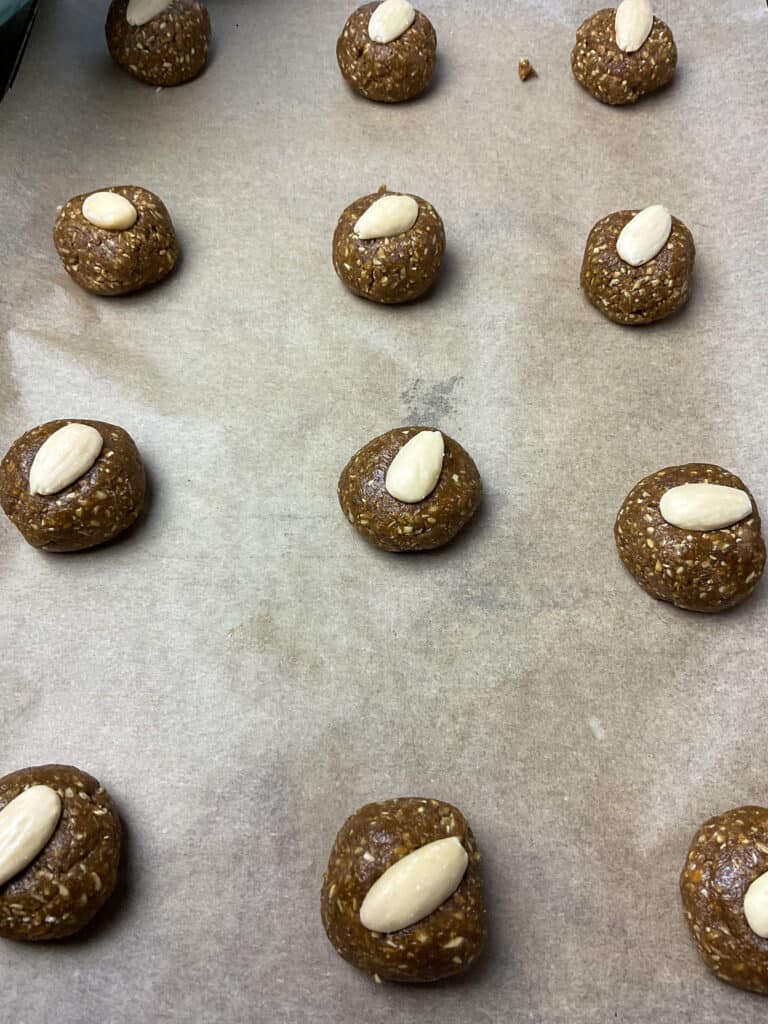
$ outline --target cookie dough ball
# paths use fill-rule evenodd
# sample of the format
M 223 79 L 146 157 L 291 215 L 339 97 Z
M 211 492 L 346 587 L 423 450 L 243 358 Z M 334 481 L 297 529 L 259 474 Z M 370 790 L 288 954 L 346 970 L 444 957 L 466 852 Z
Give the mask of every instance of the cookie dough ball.
M 113 0 L 108 13 L 106 25 L 106 38 L 111 57 L 118 65 L 143 82 L 157 86 L 176 86 L 194 78 L 205 67 L 211 38 L 210 20 L 207 10 L 199 0 Z
M 436 33 L 429 19 L 405 0 L 387 0 L 364 4 L 349 17 L 337 42 L 337 60 L 344 79 L 354 90 L 368 99 L 392 103 L 410 99 L 422 93 L 430 83 L 436 63 Z
M 466 971 L 481 953 L 486 937 L 486 911 L 479 865 L 480 857 L 471 829 L 459 810 L 447 803 L 428 798 L 400 798 L 365 805 L 346 821 L 338 833 L 324 877 L 321 896 L 321 917 L 328 936 L 339 955 L 377 980 L 404 982 L 431 982 Z
M 611 214 L 596 223 L 588 236 L 581 269 L 581 286 L 590 302 L 611 321 L 625 325 L 643 325 L 664 319 L 681 309 L 689 299 L 695 256 L 694 240 L 688 228 L 662 206 L 655 205 L 641 210 L 622 210 Z
M 160 199 L 150 191 L 136 186 L 115 186 L 102 191 L 82 194 L 70 199 L 61 210 L 56 221 L 53 234 L 54 244 L 65 269 L 77 284 L 92 293 L 110 296 L 131 293 L 160 281 L 172 271 L 178 259 L 179 247 L 169 213 Z
M 576 43 L 571 54 L 571 69 L 577 81 L 599 101 L 612 105 L 634 104 L 643 96 L 658 90 L 672 81 L 677 63 L 677 51 L 671 31 L 665 23 L 653 16 L 647 0 L 625 0 L 618 9 L 602 9 L 585 21 L 577 30 Z
M 15 441 L 0 463 L 0 503 L 6 515 L 32 546 L 51 552 L 69 552 L 93 547 L 112 539 L 131 525 L 140 514 L 145 494 L 145 471 L 136 446 L 126 431 L 112 424 L 87 420 L 54 420 L 34 428 Z
M 108 793 L 94 778 L 77 768 L 65 765 L 46 765 L 17 771 L 0 779 L 0 937 L 24 941 L 65 938 L 83 928 L 106 903 L 116 884 L 121 846 L 121 824 Z
M 707 968 L 722 980 L 737 987 L 768 996 L 768 809 L 756 806 L 746 806 L 731 810 L 704 823 L 693 838 L 680 879 L 680 889 L 685 917 L 693 939 Z
M 472 518 L 481 500 L 482 484 L 478 470 L 469 454 L 452 438 L 429 427 L 412 426 L 396 428 L 372 440 L 353 456 L 342 472 L 338 485 L 338 496 L 342 510 L 352 525 L 369 543 L 383 550 L 397 552 L 433 549 L 448 543 Z
M 740 478 L 716 465 L 695 463 L 665 468 L 641 480 L 627 496 L 617 516 L 614 534 L 620 558 L 642 588 L 653 597 L 692 611 L 717 612 L 735 606 L 748 597 L 757 585 L 764 570 L 766 553 L 761 531 L 761 520 L 753 498 Z
M 339 277 L 354 294 L 381 304 L 398 304 L 417 299 L 428 291 L 439 275 L 445 246 L 445 234 L 442 220 L 432 205 L 418 196 L 388 192 L 383 186 L 379 192 L 362 197 L 347 207 L 341 215 L 333 236 L 333 265 Z

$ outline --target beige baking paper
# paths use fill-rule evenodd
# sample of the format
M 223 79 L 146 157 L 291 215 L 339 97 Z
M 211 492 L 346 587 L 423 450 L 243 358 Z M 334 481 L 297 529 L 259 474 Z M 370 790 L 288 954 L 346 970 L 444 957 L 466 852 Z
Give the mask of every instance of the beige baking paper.
M 228 1022 L 535 1022 L 539 1024 L 754 1024 L 767 1004 L 715 981 L 699 962 L 682 917 L 676 881 L 695 827 L 708 816 L 743 803 L 768 804 L 765 679 L 768 584 L 738 610 L 714 618 L 679 612 L 644 595 L 617 560 L 612 520 L 627 490 L 647 472 L 682 461 L 714 461 L 738 473 L 768 510 L 765 325 L 768 279 L 765 62 L 768 13 L 762 0 L 658 3 L 680 47 L 675 85 L 634 108 L 612 109 L 595 102 L 571 77 L 568 60 L 577 25 L 594 10 L 584 0 L 429 0 L 439 40 L 439 71 L 428 95 L 405 106 L 374 105 L 349 92 L 336 69 L 335 42 L 351 7 L 313 0 L 211 1 L 215 40 L 210 67 L 194 84 L 156 92 L 111 65 L 104 40 L 105 3 L 61 0 L 44 4 L 16 85 L 0 107 L 0 449 L 34 424 L 57 417 L 107 419 L 128 429 L 146 458 L 152 492 L 144 520 L 118 544 L 75 556 L 39 554 L 0 521 L 2 773 L 39 762 L 71 762 L 96 775 L 114 794 L 128 831 L 122 888 L 94 927 L 77 940 L 38 948 L 1 943 L 2 1019 L 18 1023 Z M 491 933 L 484 961 L 465 979 L 425 988 L 380 987 L 341 961 L 325 938 L 318 913 L 321 876 L 338 826 L 363 802 L 401 795 L 439 796 L 463 808 L 482 848 Z M 431 424 L 459 440 L 476 459 L 487 489 L 481 515 L 451 548 L 424 556 L 387 556 L 367 547 L 338 511 L 334 485 L 347 458 L 374 435 L 406 423 Z M 154 290 L 124 299 L 93 298 L 68 280 L 51 243 L 56 207 L 79 192 L 127 182 L 151 188 L 168 204 L 184 251 L 179 272 Z M 609 211 L 661 202 L 689 225 L 698 246 L 694 293 L 684 313 L 651 329 L 619 328 L 583 299 L 577 277 L 589 227 Z M 349 295 L 331 269 L 331 234 L 343 207 L 382 184 L 428 198 L 444 218 L 448 241 L 446 269 L 430 298 L 406 308 L 381 308 Z M 540 77 L 519 82 L 519 57 L 530 58 Z

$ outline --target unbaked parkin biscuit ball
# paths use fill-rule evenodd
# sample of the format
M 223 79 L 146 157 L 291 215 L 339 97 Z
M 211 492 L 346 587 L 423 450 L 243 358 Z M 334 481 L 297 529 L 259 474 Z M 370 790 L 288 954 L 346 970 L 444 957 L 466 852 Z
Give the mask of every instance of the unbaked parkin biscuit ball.
M 349 17 L 337 42 L 337 59 L 342 75 L 351 88 L 370 100 L 393 103 L 411 99 L 422 93 L 430 83 L 436 64 L 436 33 L 429 19 L 406 0 L 385 0 L 362 5 Z
M 136 78 L 153 86 L 170 87 L 180 85 L 197 76 L 206 64 L 211 40 L 211 29 L 208 11 L 199 0 L 113 0 L 106 20 L 106 36 L 110 55 L 117 64 Z
M 486 939 L 486 912 L 477 845 L 467 821 L 457 808 L 437 799 L 408 797 L 367 804 L 349 817 L 339 831 L 324 876 L 321 895 L 321 916 L 327 935 L 339 955 L 378 981 L 431 982 L 466 971 L 479 957 Z
M 577 81 L 598 100 L 609 105 L 635 104 L 640 98 L 669 84 L 674 77 L 677 61 L 677 50 L 671 31 L 665 23 L 654 17 L 649 0 L 623 0 L 618 8 L 602 9 L 585 21 L 577 31 L 576 42 L 571 54 L 571 69 Z
M 665 319 L 681 309 L 689 299 L 696 251 L 689 228 L 660 205 L 653 205 L 641 210 L 624 210 L 613 213 L 597 222 L 589 233 L 582 262 L 580 283 L 590 303 L 613 322 L 625 325 L 643 325 Z
M 353 293 L 363 298 L 382 304 L 400 304 L 418 299 L 432 287 L 440 272 L 445 246 L 445 233 L 442 220 L 432 205 L 418 196 L 389 192 L 383 185 L 378 192 L 361 197 L 347 207 L 340 217 L 333 236 L 332 253 L 333 264 L 338 276 Z
M 653 597 L 684 609 L 702 612 L 717 612 L 733 607 L 747 598 L 757 586 L 765 567 L 766 551 L 761 532 L 761 520 L 754 499 L 740 478 L 717 465 L 694 463 L 665 468 L 643 479 L 629 492 L 619 511 L 613 531 L 620 558 L 640 586 Z
M 768 809 L 757 806 L 743 806 L 709 819 L 701 826 L 692 840 L 680 878 L 680 889 L 684 914 L 693 940 L 706 967 L 723 981 L 740 988 L 768 996 Z
M 350 523 L 370 544 L 385 551 L 396 552 L 427 550 L 443 546 L 453 539 L 475 514 L 482 498 L 482 482 L 474 461 L 458 442 L 431 427 L 410 426 L 396 428 L 370 441 L 353 456 L 342 471 L 338 485 L 338 497 L 343 512 Z
M 27 942 L 65 938 L 83 928 L 110 898 L 117 880 L 121 849 L 122 825 L 109 795 L 100 783 L 77 767 L 53 764 L 19 770 L 0 779 L 0 937 Z
M 87 420 L 54 420 L 33 428 L 14 442 L 0 463 L 0 504 L 7 516 L 32 546 L 51 552 L 69 552 L 90 548 L 109 541 L 132 525 L 141 512 L 146 490 L 145 471 L 136 445 L 125 430 L 112 424 Z
M 128 294 L 159 282 L 174 270 L 179 254 L 179 246 L 168 211 L 158 196 L 146 189 L 135 186 L 114 186 L 107 189 L 75 196 L 64 205 L 57 218 L 53 234 L 54 245 L 65 268 L 74 281 L 86 290 L 98 295 L 113 296 Z

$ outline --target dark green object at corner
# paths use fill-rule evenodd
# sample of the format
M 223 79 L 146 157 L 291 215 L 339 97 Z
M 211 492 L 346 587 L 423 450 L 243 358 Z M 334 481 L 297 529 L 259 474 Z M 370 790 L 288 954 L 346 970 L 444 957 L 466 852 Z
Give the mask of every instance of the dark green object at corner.
M 11 86 L 19 68 L 38 8 L 38 0 L 0 0 L 0 101 Z

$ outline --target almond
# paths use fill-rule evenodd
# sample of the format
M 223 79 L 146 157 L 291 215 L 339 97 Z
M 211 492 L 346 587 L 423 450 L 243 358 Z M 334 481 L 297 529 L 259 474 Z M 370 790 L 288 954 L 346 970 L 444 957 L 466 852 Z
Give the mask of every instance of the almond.
M 30 468 L 29 479 L 30 494 L 48 495 L 57 493 L 77 480 L 93 466 L 103 446 L 103 437 L 94 427 L 80 423 L 70 423 L 51 434 L 38 450 Z
M 408 854 L 387 869 L 374 883 L 366 895 L 360 908 L 360 920 L 364 927 L 379 933 L 389 933 L 408 927 L 426 917 L 441 905 L 459 886 L 468 866 L 468 855 L 458 838 L 453 836 L 429 843 Z
M 171 0 L 129 0 L 126 12 L 126 19 L 131 26 L 140 26 L 145 24 L 161 13 L 170 6 Z
M 740 489 L 717 484 L 699 483 L 689 483 L 670 488 L 662 495 L 659 505 L 660 514 L 668 523 L 681 529 L 703 532 L 726 528 L 742 520 L 752 513 L 752 503 L 747 493 Z
M 416 12 L 413 6 L 406 0 L 384 0 L 374 11 L 370 18 L 368 26 L 368 35 L 372 41 L 385 44 L 393 41 L 403 34 L 415 20 Z
M 625 226 L 619 235 L 616 244 L 617 253 L 625 263 L 635 267 L 643 265 L 655 257 L 665 246 L 671 233 L 672 225 L 671 213 L 662 205 L 652 205 L 637 213 Z
M 615 22 L 615 35 L 618 48 L 624 52 L 631 53 L 640 49 L 650 34 L 654 19 L 651 3 L 647 0 L 623 0 L 616 9 Z
M 0 887 L 27 867 L 47 844 L 56 828 L 61 814 L 61 800 L 57 792 L 48 786 L 40 785 L 26 789 L 0 811 Z
M 82 203 L 82 212 L 85 219 L 95 226 L 109 230 L 126 230 L 134 225 L 138 216 L 137 210 L 128 199 L 117 193 L 106 191 L 91 193 Z
M 744 896 L 743 909 L 748 925 L 755 934 L 763 938 L 768 938 L 768 871 L 756 878 L 749 886 Z
M 387 194 L 374 201 L 357 221 L 353 230 L 360 239 L 370 239 L 390 237 L 401 234 L 411 229 L 417 220 L 419 209 L 416 200 L 410 195 Z
M 399 450 L 390 464 L 385 477 L 385 488 L 393 497 L 402 502 L 415 503 L 422 501 L 435 489 L 441 473 L 444 457 L 444 440 L 440 431 L 420 431 Z

